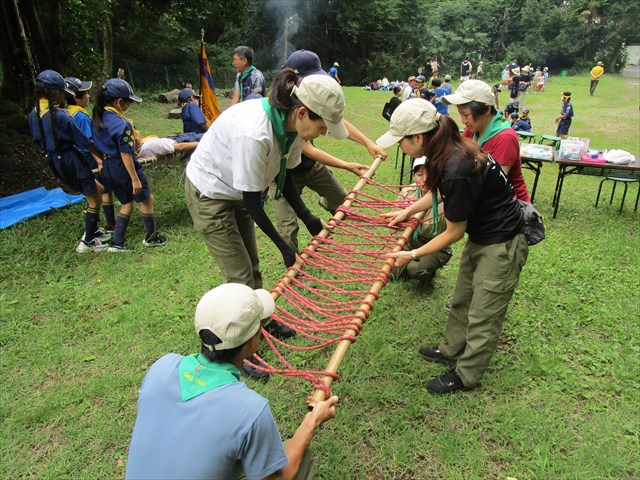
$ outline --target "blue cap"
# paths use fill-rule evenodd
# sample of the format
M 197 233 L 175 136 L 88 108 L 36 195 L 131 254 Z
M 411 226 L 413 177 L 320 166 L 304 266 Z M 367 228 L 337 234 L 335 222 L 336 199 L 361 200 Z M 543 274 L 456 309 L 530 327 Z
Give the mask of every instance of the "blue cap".
M 102 88 L 109 97 L 114 98 L 120 98 L 127 99 L 138 102 L 143 101 L 140 97 L 134 94 L 132 88 L 129 83 L 124 80 L 117 78 L 113 78 L 108 80 L 103 84 Z
M 52 70 L 44 70 L 37 76 L 36 81 L 36 87 L 46 87 L 63 91 L 70 94 L 75 94 L 69 87 L 64 78 L 59 73 Z
M 303 50 L 302 49 L 291 53 L 285 62 L 283 68 L 292 68 L 300 77 L 304 77 L 315 74 L 326 75 L 327 73 L 322 69 L 320 60 L 317 54 L 311 51 Z
M 197 96 L 193 89 L 189 88 L 183 88 L 179 93 L 178 98 L 178 102 L 182 103 L 186 102 L 189 98 L 193 96 Z
M 88 91 L 92 86 L 92 81 L 83 81 L 76 77 L 66 77 L 65 81 L 70 89 L 75 93 Z

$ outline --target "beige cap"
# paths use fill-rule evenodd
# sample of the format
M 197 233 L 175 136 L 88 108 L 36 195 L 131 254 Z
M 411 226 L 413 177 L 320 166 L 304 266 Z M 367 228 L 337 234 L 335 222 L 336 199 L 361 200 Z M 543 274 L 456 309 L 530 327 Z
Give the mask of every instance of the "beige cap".
M 260 320 L 267 318 L 272 315 L 275 310 L 275 304 L 271 295 L 267 290 L 261 289 L 254 290 L 244 284 L 227 283 L 219 286 L 206 293 L 198 303 L 195 314 L 195 326 L 197 335 L 202 330 L 208 329 L 222 341 L 215 345 L 205 345 L 211 350 L 228 350 L 242 345 L 254 336 L 260 328 Z
M 414 75 L 408 77 L 408 82 L 413 81 L 411 80 L 416 80 L 416 76 L 412 76 Z
M 445 103 L 455 105 L 462 105 L 474 101 L 490 105 L 495 107 L 495 97 L 490 86 L 484 81 L 472 79 L 474 80 L 467 80 L 460 85 L 454 94 L 448 95 L 444 95 L 442 98 Z
M 428 132 L 436 128 L 440 120 L 440 115 L 432 103 L 420 98 L 415 98 L 404 101 L 399 105 L 391 116 L 389 130 L 386 134 L 377 139 L 376 143 L 383 148 L 387 148 L 395 144 L 401 140 L 406 136 Z
M 325 75 L 310 75 L 303 78 L 300 85 L 293 87 L 292 94 L 296 95 L 304 105 L 323 119 L 327 127 L 329 133 L 336 139 L 343 139 L 347 138 L 349 134 L 343 120 L 343 114 L 345 103 L 344 94 L 341 87 L 332 77 Z

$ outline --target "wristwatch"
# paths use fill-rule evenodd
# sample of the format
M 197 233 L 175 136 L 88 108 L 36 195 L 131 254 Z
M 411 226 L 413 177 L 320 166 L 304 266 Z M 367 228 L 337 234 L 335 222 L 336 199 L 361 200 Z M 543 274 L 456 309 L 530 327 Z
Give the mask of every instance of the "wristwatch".
M 418 257 L 415 249 L 413 250 L 411 250 L 412 259 L 415 261 L 419 261 L 419 257 Z

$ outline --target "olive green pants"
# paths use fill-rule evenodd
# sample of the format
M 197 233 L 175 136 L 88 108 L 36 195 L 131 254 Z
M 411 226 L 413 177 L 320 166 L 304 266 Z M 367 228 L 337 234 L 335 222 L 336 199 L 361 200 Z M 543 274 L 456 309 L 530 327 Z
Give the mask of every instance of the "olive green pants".
M 444 355 L 457 360 L 456 370 L 466 387 L 474 387 L 482 378 L 492 355 L 496 349 L 509 302 L 518 283 L 520 273 L 527 260 L 528 246 L 525 235 L 519 234 L 507 242 L 491 245 L 479 245 L 467 240 L 462 254 L 456 287 L 452 299 L 444 340 L 438 347 Z
M 304 188 L 307 187 L 320 195 L 318 204 L 333 215 L 338 207 L 343 203 L 347 193 L 333 173 L 330 168 L 318 162 L 314 162 L 314 166 L 306 173 L 292 175 L 295 184 L 301 194 Z M 298 245 L 297 236 L 299 231 L 298 220 L 294 210 L 283 197 L 278 200 L 274 200 L 274 211 L 276 218 L 276 225 L 278 231 L 285 241 L 286 241 L 298 252 Z M 275 183 L 270 188 L 270 192 L 275 193 Z
M 201 195 L 186 176 L 185 181 L 185 190 L 186 202 L 195 228 L 200 234 L 219 267 L 222 275 L 222 283 L 238 283 L 246 285 L 254 289 L 262 288 L 262 279 L 259 267 L 259 260 L 255 234 L 255 225 L 253 219 L 244 207 L 242 200 L 215 200 Z

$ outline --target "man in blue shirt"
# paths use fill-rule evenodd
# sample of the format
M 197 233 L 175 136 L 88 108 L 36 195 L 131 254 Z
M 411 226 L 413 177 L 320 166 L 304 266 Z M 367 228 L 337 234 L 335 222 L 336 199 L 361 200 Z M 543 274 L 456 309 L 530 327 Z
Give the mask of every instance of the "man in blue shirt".
M 436 77 L 432 79 L 433 93 L 435 97 L 434 101 L 434 105 L 439 113 L 442 115 L 448 115 L 448 104 L 442 102 L 442 96 L 450 94 L 449 90 L 442 86 L 442 81 Z
M 184 133 L 190 133 L 203 134 L 208 130 L 209 126 L 205 116 L 198 104 L 198 101 L 195 92 L 190 88 L 184 88 L 179 92 L 178 100 L 182 107 L 181 116 L 183 123 L 183 129 Z
M 240 46 L 234 49 L 232 59 L 232 63 L 237 72 L 234 93 L 229 105 L 233 105 L 246 100 L 265 97 L 267 96 L 266 83 L 262 72 L 253 65 L 254 55 L 253 49 L 247 46 Z
M 338 62 L 334 62 L 333 66 L 329 71 L 329 75 L 333 78 L 340 84 L 341 84 L 341 81 L 338 75 L 338 70 L 339 66 Z
M 138 401 L 138 413 L 132 435 L 126 474 L 126 479 L 239 479 L 244 472 L 248 479 L 295 478 L 312 478 L 313 462 L 308 447 L 315 431 L 326 421 L 335 417 L 338 398 L 334 396 L 313 406 L 289 441 L 283 445 L 267 400 L 240 381 L 240 369 L 244 359 L 256 352 L 261 336 L 261 322 L 274 312 L 275 305 L 270 293 L 262 289 L 254 290 L 242 284 L 226 283 L 206 293 L 199 302 L 195 314 L 195 328 L 201 342 L 201 353 L 184 357 L 177 354 L 166 355 L 153 364 L 143 380 Z

